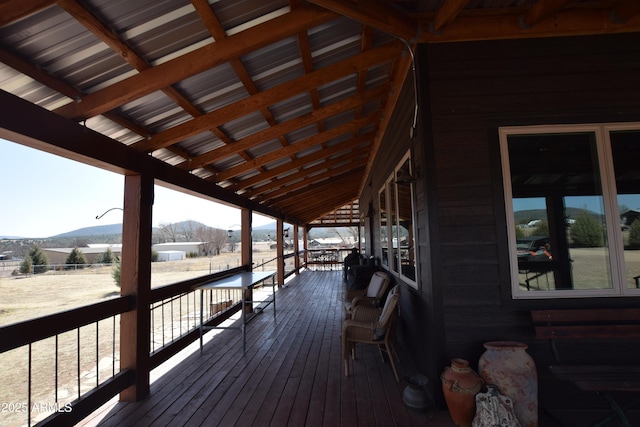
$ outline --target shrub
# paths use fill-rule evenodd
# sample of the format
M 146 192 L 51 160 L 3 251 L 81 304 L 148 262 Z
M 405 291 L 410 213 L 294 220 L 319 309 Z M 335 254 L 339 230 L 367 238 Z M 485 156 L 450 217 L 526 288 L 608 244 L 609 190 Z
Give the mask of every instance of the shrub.
M 20 273 L 25 274 L 31 274 L 33 265 L 31 257 L 27 255 L 23 261 L 20 266 Z
M 576 247 L 602 247 L 604 243 L 604 230 L 601 224 L 591 215 L 587 213 L 581 213 L 576 219 L 574 224 L 571 227 L 571 236 Z
M 636 249 L 640 249 L 640 219 L 636 219 L 630 226 L 629 235 L 629 248 Z
M 81 265 L 81 269 L 82 268 L 88 263 L 86 258 L 82 251 L 76 247 L 71 251 L 65 262 L 65 264 L 74 265 Z
M 121 286 L 121 265 L 118 261 L 115 267 L 112 272 L 112 277 L 114 280 L 116 285 L 119 287 Z
M 107 248 L 96 260 L 97 265 L 98 264 L 111 264 L 115 262 L 116 258 L 110 248 Z
M 49 263 L 47 256 L 42 252 L 40 248 L 36 246 L 30 251 L 28 255 L 32 262 L 33 268 L 33 272 L 37 274 L 38 273 L 43 273 L 47 271 L 47 266 Z

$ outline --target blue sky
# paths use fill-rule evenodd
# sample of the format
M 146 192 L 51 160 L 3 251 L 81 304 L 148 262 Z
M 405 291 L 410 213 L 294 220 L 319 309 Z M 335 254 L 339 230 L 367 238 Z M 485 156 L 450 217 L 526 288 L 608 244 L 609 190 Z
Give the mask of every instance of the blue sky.
M 0 140 L 0 236 L 39 237 L 48 237 L 85 227 L 122 223 L 122 212 L 118 210 L 111 211 L 98 221 L 96 217 L 112 207 L 122 207 L 124 177 L 120 175 L 8 141 Z M 191 220 L 222 229 L 239 229 L 240 211 L 231 207 L 156 186 L 153 217 L 154 225 Z M 253 226 L 274 222 L 272 218 L 254 215 Z

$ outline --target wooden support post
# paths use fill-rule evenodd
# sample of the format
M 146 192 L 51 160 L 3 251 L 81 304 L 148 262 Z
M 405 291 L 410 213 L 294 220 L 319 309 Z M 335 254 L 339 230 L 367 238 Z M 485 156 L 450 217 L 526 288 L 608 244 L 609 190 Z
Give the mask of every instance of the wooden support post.
M 242 265 L 248 265 L 252 268 L 253 261 L 252 256 L 252 217 L 253 211 L 250 209 L 241 209 L 241 259 Z
M 284 264 L 284 239 L 283 235 L 284 229 L 282 220 L 278 218 L 277 222 L 276 233 L 277 259 L 277 279 L 278 287 L 282 287 L 284 284 L 285 265 Z
M 252 251 L 252 210 L 248 209 L 241 209 L 241 261 L 242 265 L 248 265 L 252 271 L 253 270 Z M 249 288 L 245 290 L 245 296 L 244 294 L 245 301 L 253 301 L 253 288 Z M 253 311 L 253 303 L 246 303 L 245 310 L 248 314 Z
M 308 264 L 308 228 L 305 226 L 303 230 L 303 240 L 304 256 L 303 260 L 306 267 L 307 266 L 308 268 L 307 262 Z
M 123 233 L 122 242 L 121 277 L 121 295 L 133 295 L 135 300 L 134 310 L 121 314 L 120 343 L 121 369 L 131 369 L 135 372 L 134 384 L 120 393 L 121 401 L 139 401 L 149 396 L 149 374 L 151 367 L 149 354 L 150 350 L 150 304 L 149 300 L 151 276 L 152 213 L 154 193 L 154 182 L 152 177 L 143 175 L 125 176 Z
M 294 256 L 295 268 L 295 275 L 299 274 L 300 263 L 299 250 L 299 238 L 298 240 L 299 229 L 298 225 L 294 225 L 293 230 L 293 236 L 292 236 L 294 244 L 294 250 L 295 258 Z

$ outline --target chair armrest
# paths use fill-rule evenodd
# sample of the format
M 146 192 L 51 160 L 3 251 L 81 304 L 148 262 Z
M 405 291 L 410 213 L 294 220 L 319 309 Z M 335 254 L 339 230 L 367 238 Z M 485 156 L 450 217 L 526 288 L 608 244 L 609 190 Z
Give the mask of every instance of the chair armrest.
M 352 300 L 358 296 L 363 297 L 366 295 L 366 289 L 347 289 L 345 293 L 345 300 Z
M 373 297 L 359 296 L 357 296 L 352 299 L 352 304 L 351 302 L 352 309 L 357 306 L 378 307 L 378 299 Z

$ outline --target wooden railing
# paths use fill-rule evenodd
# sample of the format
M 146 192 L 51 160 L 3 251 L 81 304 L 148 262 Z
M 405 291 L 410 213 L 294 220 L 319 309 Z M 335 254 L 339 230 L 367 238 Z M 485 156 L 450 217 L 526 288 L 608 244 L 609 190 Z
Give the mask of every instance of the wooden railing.
M 5 402 L 12 405 L 13 417 L 17 424 L 28 425 L 65 426 L 77 423 L 134 383 L 134 372 L 128 369 L 120 370 L 120 315 L 134 309 L 134 299 L 130 296 L 122 296 L 110 300 L 63 312 L 10 325 L 0 328 L 0 354 L 24 348 L 26 353 L 25 396 L 17 398 L 15 402 Z M 196 285 L 248 270 L 247 265 L 150 290 L 151 327 L 149 333 L 151 342 L 149 358 L 151 369 L 155 368 L 199 338 L 199 321 L 200 293 L 192 290 Z M 218 296 L 209 296 L 206 306 L 209 311 L 206 324 L 213 326 L 221 323 L 240 310 L 240 295 Z M 46 390 L 40 389 L 45 385 L 33 379 L 34 365 L 33 346 L 52 339 L 52 350 L 43 356 L 50 361 L 50 375 L 53 379 Z M 276 258 L 253 268 L 257 270 L 277 268 L 277 262 L 283 262 L 285 278 L 297 272 L 306 264 L 295 265 L 295 253 L 289 253 L 280 260 Z M 85 339 L 86 332 L 82 328 L 95 327 L 92 340 Z M 75 389 L 73 397 L 59 394 L 60 389 Z M 87 384 L 87 372 L 95 372 L 95 377 L 89 375 L 94 385 Z M 44 419 L 42 404 L 51 415 Z M 71 376 L 68 359 L 74 361 Z M 112 362 L 106 368 L 103 362 L 108 359 Z M 93 353 L 93 357 L 87 357 L 88 352 Z M 215 305 L 224 302 L 224 307 Z
M 21 380 L 26 386 L 24 396 L 16 396 L 14 401 L 8 402 L 2 417 L 8 424 L 13 421 L 30 426 L 35 420 L 42 419 L 43 415 L 53 412 L 42 424 L 53 425 L 64 425 L 81 420 L 102 404 L 132 383 L 133 375 L 129 370 L 119 371 L 119 342 L 116 331 L 119 326 L 119 315 L 131 309 L 132 301 L 131 297 L 120 297 L 111 300 L 10 325 L 0 328 L 0 354 L 25 349 L 27 370 Z M 2 369 L 24 369 L 24 363 L 17 366 L 6 366 Z M 42 368 L 42 359 L 49 359 L 49 366 Z M 95 333 L 85 330 L 95 328 Z M 100 361 L 110 360 L 106 365 Z M 59 390 L 65 390 L 64 396 Z M 38 354 L 34 354 L 37 346 Z

